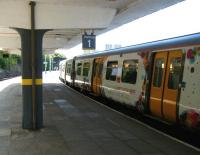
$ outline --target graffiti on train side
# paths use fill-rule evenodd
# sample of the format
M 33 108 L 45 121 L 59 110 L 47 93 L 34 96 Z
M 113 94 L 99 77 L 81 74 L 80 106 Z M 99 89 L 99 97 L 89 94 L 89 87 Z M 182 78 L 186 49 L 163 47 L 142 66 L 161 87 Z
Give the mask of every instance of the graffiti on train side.
M 130 89 L 122 87 L 116 87 L 116 90 L 123 92 L 128 93 L 132 95 L 134 95 L 136 92 L 136 90 L 132 89 Z
M 200 113 L 199 113 L 196 111 L 192 109 L 188 110 L 185 110 L 185 111 L 181 113 L 180 118 L 180 123 L 185 125 L 191 128 L 200 128 Z
M 146 83 L 147 85 L 146 80 L 148 79 L 147 75 L 149 74 L 147 74 L 148 72 L 150 60 L 149 62 L 149 56 L 151 52 L 150 51 L 146 51 L 144 52 L 138 52 L 138 55 L 142 58 L 145 71 L 145 75 L 143 76 L 142 91 L 141 91 L 139 96 L 138 97 L 137 101 L 135 103 L 137 111 L 141 112 L 142 114 L 145 110 L 145 104 L 147 103 L 145 103 Z

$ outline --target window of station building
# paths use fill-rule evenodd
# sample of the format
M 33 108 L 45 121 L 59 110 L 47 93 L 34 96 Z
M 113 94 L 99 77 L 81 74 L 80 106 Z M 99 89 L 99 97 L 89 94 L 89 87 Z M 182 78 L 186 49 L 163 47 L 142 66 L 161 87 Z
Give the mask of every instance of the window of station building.
M 81 75 L 82 63 L 78 63 L 77 66 L 77 75 Z
M 168 79 L 168 88 L 171 89 L 178 89 L 179 82 L 180 78 L 180 74 L 182 69 L 181 64 L 181 57 L 175 57 L 177 58 L 173 58 L 170 60 L 170 64 L 169 68 L 170 67 Z
M 67 64 L 67 73 L 70 74 L 71 72 L 71 64 Z
M 154 75 L 153 82 L 153 86 L 156 87 L 161 87 L 163 74 L 164 68 L 164 59 L 162 58 L 158 58 L 160 59 L 156 59 L 155 62 Z
M 123 64 L 122 75 L 122 82 L 133 84 L 135 84 L 137 79 L 137 74 L 138 64 L 138 60 L 124 60 Z
M 90 67 L 90 63 L 88 62 L 87 62 L 83 64 L 83 76 L 88 76 L 89 71 Z
M 116 80 L 116 76 L 118 71 L 118 62 L 116 61 L 109 61 L 107 64 L 106 76 L 106 80 L 116 81 L 114 80 Z

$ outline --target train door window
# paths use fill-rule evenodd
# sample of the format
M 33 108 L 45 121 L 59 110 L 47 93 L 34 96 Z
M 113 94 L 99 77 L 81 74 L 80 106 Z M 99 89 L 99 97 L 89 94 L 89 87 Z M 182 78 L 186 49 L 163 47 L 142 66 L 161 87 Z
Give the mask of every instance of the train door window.
M 66 67 L 64 69 L 65 73 L 67 73 L 67 64 L 68 66 L 67 62 L 65 65 Z
M 70 74 L 71 72 L 71 64 L 67 64 L 67 73 Z
M 179 84 L 181 69 L 182 69 L 181 66 L 181 57 L 175 57 L 177 58 L 172 58 L 170 61 L 169 67 L 170 67 L 169 71 L 168 82 L 168 88 L 171 89 L 177 89 Z
M 153 86 L 156 87 L 161 87 L 163 74 L 164 70 L 164 58 L 159 58 L 155 60 L 154 76 L 153 82 Z
M 93 73 L 95 77 L 96 76 L 96 72 L 98 67 L 98 63 L 94 63 Z
M 103 63 L 102 63 L 100 64 L 99 65 L 98 76 L 101 76 L 102 74 L 103 67 Z
M 116 61 L 109 61 L 107 64 L 106 76 L 106 80 L 116 81 L 114 80 L 116 80 L 116 76 L 118 71 L 118 62 Z
M 90 63 L 88 62 L 87 62 L 83 64 L 83 76 L 88 76 L 89 71 L 90 67 Z
M 82 63 L 78 63 L 77 66 L 77 75 L 81 76 L 79 75 L 81 75 Z
M 97 75 L 98 77 L 101 76 L 103 67 L 103 64 L 99 63 L 95 63 L 94 72 L 96 77 Z
M 122 82 L 133 84 L 137 83 L 136 82 L 137 76 L 138 63 L 138 60 L 126 60 L 123 62 L 122 77 Z

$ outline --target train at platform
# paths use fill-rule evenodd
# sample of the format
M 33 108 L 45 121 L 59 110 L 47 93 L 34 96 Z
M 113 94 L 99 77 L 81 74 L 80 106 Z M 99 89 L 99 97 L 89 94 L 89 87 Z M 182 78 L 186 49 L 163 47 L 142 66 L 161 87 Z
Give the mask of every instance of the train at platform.
M 71 86 L 78 88 L 82 91 L 92 93 L 96 96 L 107 98 L 132 107 L 137 111 L 170 123 L 175 123 L 186 126 L 192 129 L 200 130 L 200 33 L 188 35 L 146 43 L 120 48 L 80 55 L 68 60 L 65 60 L 60 63 L 60 73 L 59 77 L 62 82 Z

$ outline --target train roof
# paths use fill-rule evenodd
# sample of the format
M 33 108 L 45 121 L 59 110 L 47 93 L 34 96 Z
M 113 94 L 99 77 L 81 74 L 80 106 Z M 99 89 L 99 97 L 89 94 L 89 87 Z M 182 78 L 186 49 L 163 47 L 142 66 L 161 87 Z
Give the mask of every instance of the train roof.
M 77 59 L 81 59 L 88 58 L 105 56 L 110 55 L 122 54 L 146 51 L 152 51 L 166 49 L 182 47 L 196 45 L 200 45 L 200 33 L 196 33 L 194 34 L 186 35 L 178 37 L 161 40 L 150 42 L 134 45 L 121 48 L 114 49 L 103 51 L 94 52 L 94 53 L 85 54 L 75 57 Z

